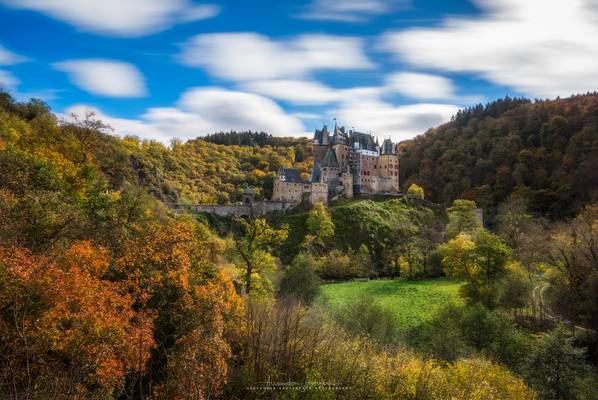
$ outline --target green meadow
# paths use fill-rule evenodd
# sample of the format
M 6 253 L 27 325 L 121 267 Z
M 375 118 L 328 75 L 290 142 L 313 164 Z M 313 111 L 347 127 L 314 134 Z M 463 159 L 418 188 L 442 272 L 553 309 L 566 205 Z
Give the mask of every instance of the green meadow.
M 323 285 L 319 302 L 325 304 L 333 313 L 344 305 L 362 296 L 366 296 L 383 306 L 393 310 L 399 323 L 400 329 L 403 333 L 415 327 L 428 320 L 442 307 L 450 302 L 458 303 L 462 301 L 459 295 L 459 288 L 461 284 L 444 278 L 436 278 L 416 281 L 394 280 L 390 279 L 333 283 Z

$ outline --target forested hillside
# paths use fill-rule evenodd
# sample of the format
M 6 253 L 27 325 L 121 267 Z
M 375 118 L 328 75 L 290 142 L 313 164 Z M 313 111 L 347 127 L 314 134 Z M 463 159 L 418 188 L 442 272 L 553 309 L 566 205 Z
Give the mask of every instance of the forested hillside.
M 257 194 L 270 198 L 273 178 L 280 167 L 297 166 L 306 176 L 311 166 L 311 146 L 306 139 L 281 140 L 279 145 L 247 145 L 242 141 L 237 145 L 220 145 L 200 139 L 191 140 L 184 143 L 175 141 L 169 146 L 153 141 L 142 141 L 134 137 L 120 138 L 108 127 L 91 115 L 87 118 L 61 124 L 44 103 L 35 100 L 25 103 L 17 103 L 6 93 L 0 93 L 0 144 L 11 156 L 21 152 L 33 156 L 41 162 L 70 164 L 80 162 L 92 164 L 106 177 L 109 188 L 115 190 L 127 185 L 142 186 L 157 199 L 167 202 L 198 203 L 229 203 L 237 201 L 244 187 L 253 186 L 262 189 Z M 278 143 L 265 136 L 264 140 Z
M 465 198 L 474 200 L 487 211 L 488 215 L 492 215 L 497 204 L 516 191 L 528 198 L 531 210 L 556 218 L 573 216 L 595 195 L 598 185 L 598 94 L 594 93 L 556 100 L 531 102 L 524 99 L 500 99 L 484 106 L 480 105 L 460 112 L 449 122 L 401 144 L 400 170 L 402 186 L 406 188 L 415 182 L 424 188 L 427 198 L 437 202 L 448 203 L 457 198 Z

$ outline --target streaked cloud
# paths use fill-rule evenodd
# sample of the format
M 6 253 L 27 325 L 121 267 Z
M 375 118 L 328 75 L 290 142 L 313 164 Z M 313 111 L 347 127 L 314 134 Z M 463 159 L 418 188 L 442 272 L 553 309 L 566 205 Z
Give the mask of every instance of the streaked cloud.
M 220 10 L 218 6 L 211 4 L 195 4 L 189 0 L 0 0 L 0 2 L 10 7 L 41 12 L 53 18 L 70 24 L 83 31 L 112 36 L 135 37 L 158 32 L 179 23 L 209 18 L 218 14 Z
M 213 76 L 234 81 L 242 81 L 299 78 L 316 71 L 328 70 L 342 71 L 372 69 L 374 65 L 364 53 L 362 39 L 355 37 L 324 35 L 303 35 L 285 40 L 273 40 L 267 36 L 254 33 L 218 33 L 197 35 L 184 44 L 180 59 L 183 64 L 204 69 Z
M 260 81 L 250 82 L 242 85 L 243 89 L 297 105 L 317 105 L 345 101 L 347 98 L 358 97 L 362 99 L 369 98 L 377 98 L 384 92 L 384 88 L 380 87 L 358 87 L 342 89 L 336 89 L 317 81 L 311 80 L 271 80 L 267 81 Z
M 315 20 L 323 20 L 345 22 L 362 22 L 379 15 L 390 13 L 399 9 L 404 8 L 409 5 L 409 1 L 405 0 L 313 0 L 302 13 L 297 16 L 301 18 Z
M 96 95 L 111 97 L 140 97 L 147 94 L 145 83 L 145 79 L 141 72 L 133 65 L 128 63 L 113 60 L 95 59 L 84 59 L 82 60 L 71 60 L 60 62 L 53 64 L 53 67 L 68 74 L 73 84 L 86 91 Z
M 395 106 L 389 103 L 378 100 L 370 101 L 355 101 L 344 104 L 332 113 L 344 124 L 360 129 L 370 131 L 380 137 L 391 137 L 394 141 L 398 141 L 412 138 L 419 134 L 423 133 L 428 129 L 448 121 L 458 111 L 459 107 L 455 105 L 427 103 Z
M 11 91 L 11 92 L 15 92 L 17 87 L 20 82 L 11 72 L 4 70 L 0 70 L 0 89 Z
M 476 5 L 481 9 L 483 15 L 458 18 L 447 18 L 439 28 L 417 28 L 387 33 L 382 37 L 381 47 L 395 54 L 397 58 L 414 66 L 446 71 L 476 74 L 495 84 L 508 86 L 529 96 L 544 97 L 567 96 L 574 93 L 582 93 L 598 89 L 598 7 L 595 0 L 571 0 L 567 1 L 553 0 L 475 0 Z
M 27 60 L 27 58 L 17 54 L 5 48 L 4 46 L 0 45 L 0 65 L 13 65 Z
M 184 93 L 176 104 L 172 107 L 149 108 L 143 115 L 135 119 L 116 118 L 105 114 L 96 108 L 84 105 L 76 105 L 66 110 L 66 115 L 74 112 L 79 115 L 84 115 L 85 111 L 92 110 L 96 111 L 98 117 L 113 127 L 119 136 L 134 135 L 144 139 L 152 139 L 167 143 L 173 138 L 189 139 L 218 131 L 243 130 L 265 131 L 277 136 L 299 136 L 304 134 L 305 130 L 300 119 L 287 113 L 272 100 L 258 95 L 228 90 L 215 87 L 213 88 L 198 88 L 190 89 Z
M 421 99 L 449 99 L 455 97 L 455 86 L 451 80 L 441 76 L 436 75 L 408 72 L 402 72 L 389 75 L 387 81 L 388 90 L 395 91 L 410 98 Z

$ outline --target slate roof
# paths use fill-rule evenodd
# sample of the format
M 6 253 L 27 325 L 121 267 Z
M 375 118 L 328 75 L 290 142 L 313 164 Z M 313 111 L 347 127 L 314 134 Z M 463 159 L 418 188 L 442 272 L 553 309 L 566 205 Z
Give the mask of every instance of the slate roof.
M 310 180 L 311 183 L 319 183 L 321 179 L 321 170 L 318 162 L 314 162 L 314 164 L 311 175 Z
M 330 147 L 329 146 L 322 160 L 320 163 L 322 168 L 323 167 L 333 167 L 337 168 L 339 166 L 337 160 L 335 151 Z
M 303 183 L 303 181 L 300 176 L 299 170 L 294 168 L 280 168 L 279 171 L 279 176 L 284 177 L 284 181 L 286 182 L 295 183 Z
M 315 130 L 313 139 L 319 144 L 325 144 L 328 142 L 329 134 L 328 128 L 325 124 L 321 130 L 316 128 Z
M 376 151 L 376 144 L 372 135 L 364 133 L 354 131 L 352 134 L 352 143 L 359 143 L 361 148 L 366 150 L 375 151 Z

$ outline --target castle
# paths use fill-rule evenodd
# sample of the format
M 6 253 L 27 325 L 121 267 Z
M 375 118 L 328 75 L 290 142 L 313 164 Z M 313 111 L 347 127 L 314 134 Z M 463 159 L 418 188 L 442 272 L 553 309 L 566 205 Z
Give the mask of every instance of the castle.
M 281 168 L 274 183 L 272 200 L 294 203 L 307 202 L 311 204 L 323 203 L 343 197 L 351 198 L 356 195 L 370 195 L 384 193 L 392 194 L 399 192 L 398 158 L 396 145 L 386 138 L 380 147 L 378 141 L 370 134 L 363 133 L 339 127 L 335 124 L 334 131 L 331 136 L 326 125 L 321 129 L 316 129 L 314 136 L 314 163 L 310 178 L 307 182 L 302 179 L 298 170 L 291 168 Z

